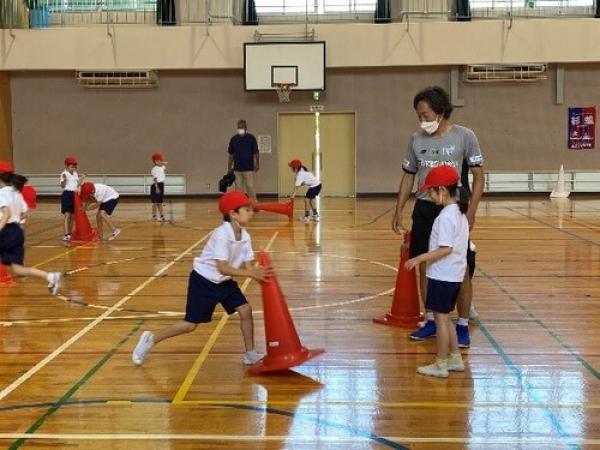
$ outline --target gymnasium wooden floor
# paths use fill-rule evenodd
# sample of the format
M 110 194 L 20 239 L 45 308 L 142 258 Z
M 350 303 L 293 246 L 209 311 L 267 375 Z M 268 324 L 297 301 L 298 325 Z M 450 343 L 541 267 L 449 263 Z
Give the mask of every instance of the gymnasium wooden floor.
M 436 342 L 411 343 L 405 330 L 373 324 L 371 318 L 389 310 L 399 258 L 400 239 L 389 229 L 394 199 L 323 199 L 321 223 L 307 225 L 265 212 L 258 213 L 250 227 L 255 251 L 270 247 L 273 264 L 304 346 L 326 348 L 326 353 L 284 374 L 252 376 L 241 363 L 242 347 L 238 318 L 216 313 L 214 321 L 191 334 L 160 343 L 139 368 L 131 364 L 131 352 L 142 330 L 163 327 L 182 316 L 190 266 L 211 230 L 221 222 L 213 199 L 172 203 L 173 223 L 156 224 L 148 221 L 150 207 L 146 200 L 122 202 L 114 215 L 124 232 L 115 241 L 67 248 L 60 242 L 61 223 L 57 204 L 43 203 L 34 213 L 28 228 L 27 264 L 68 273 L 61 298 L 49 297 L 45 285 L 35 280 L 20 281 L 16 286 L 0 289 L 0 444 L 1 448 L 168 449 L 509 449 L 589 448 L 600 444 L 600 306 L 600 201 L 588 196 L 554 204 L 544 197 L 486 198 L 481 204 L 473 237 L 478 249 L 478 267 L 474 281 L 475 303 L 481 318 L 471 325 L 472 347 L 464 353 L 468 369 L 445 380 L 420 377 L 414 370 L 434 357 Z M 265 351 L 260 286 L 240 280 L 254 309 L 258 350 Z

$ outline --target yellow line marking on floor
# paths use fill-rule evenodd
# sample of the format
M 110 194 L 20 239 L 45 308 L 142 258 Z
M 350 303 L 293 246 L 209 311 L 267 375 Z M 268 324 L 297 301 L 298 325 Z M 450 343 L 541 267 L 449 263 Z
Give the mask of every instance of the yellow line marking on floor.
M 185 440 L 189 441 L 270 442 L 284 441 L 288 443 L 324 443 L 328 442 L 339 443 L 372 442 L 372 438 L 363 436 L 330 436 L 308 435 L 262 435 L 202 434 L 149 434 L 145 433 L 103 434 L 82 433 L 78 434 L 60 433 L 53 434 L 49 433 L 0 433 L 0 440 L 9 439 L 60 440 L 66 441 L 71 440 L 113 440 L 130 441 L 134 440 L 145 441 Z M 392 436 L 379 436 L 386 440 L 404 444 L 413 443 L 444 443 L 467 444 L 496 445 L 530 445 L 545 446 L 584 445 L 600 445 L 600 439 L 548 437 L 442 437 Z
M 178 404 L 182 402 L 203 364 L 213 347 L 221 331 L 227 322 L 230 315 L 224 314 L 218 323 L 215 329 L 211 334 L 207 342 L 195 361 L 177 392 L 172 401 L 173 404 Z M 268 251 L 279 233 L 276 231 L 268 242 L 263 251 Z M 247 277 L 240 290 L 244 293 L 252 279 Z
M 208 233 L 201 238 L 176 257 L 169 263 L 161 268 L 132 291 L 95 319 L 70 338 L 51 353 L 1 391 L 0 392 L 0 400 L 4 399 L 8 395 L 59 355 L 88 332 L 127 302 L 153 281 L 160 277 L 160 275 L 168 270 L 173 265 L 205 240 L 212 233 Z
M 579 403 L 550 403 L 482 402 L 478 403 L 462 402 L 440 402 L 436 401 L 426 402 L 384 402 L 348 400 L 312 402 L 303 400 L 302 407 L 313 407 L 317 406 L 321 408 L 332 406 L 366 407 L 395 409 L 400 408 L 409 408 L 436 409 L 440 408 L 459 409 L 488 408 L 553 408 L 557 409 L 562 408 L 600 409 L 600 404 L 594 403 L 585 404 Z M 226 400 L 184 400 L 179 403 L 183 405 L 209 406 L 228 405 L 238 405 L 262 407 L 273 406 L 289 406 L 298 407 L 299 401 L 284 400 L 252 401 L 237 401 L 228 399 Z

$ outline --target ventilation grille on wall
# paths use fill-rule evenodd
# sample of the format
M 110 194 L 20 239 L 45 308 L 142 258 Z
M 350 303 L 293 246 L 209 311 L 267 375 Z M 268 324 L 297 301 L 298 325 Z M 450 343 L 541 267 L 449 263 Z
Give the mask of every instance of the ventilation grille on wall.
M 158 86 L 158 75 L 155 71 L 149 70 L 142 70 L 138 71 L 79 71 L 75 74 L 79 85 L 87 88 L 100 89 L 106 88 L 117 89 L 130 89 L 153 88 Z
M 521 65 L 467 65 L 464 72 L 464 81 L 469 82 L 533 82 L 547 79 L 547 64 L 525 64 Z

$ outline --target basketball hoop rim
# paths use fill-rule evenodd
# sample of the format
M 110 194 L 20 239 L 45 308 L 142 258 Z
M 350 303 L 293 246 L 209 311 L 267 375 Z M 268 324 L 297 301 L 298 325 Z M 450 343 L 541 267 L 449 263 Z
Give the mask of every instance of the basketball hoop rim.
M 279 103 L 287 103 L 290 101 L 290 97 L 291 91 L 293 86 L 297 86 L 297 83 L 274 83 L 275 89 L 278 95 Z
M 298 85 L 295 83 L 274 83 L 274 86 L 276 90 L 281 91 L 285 91 L 293 89 L 291 88 Z

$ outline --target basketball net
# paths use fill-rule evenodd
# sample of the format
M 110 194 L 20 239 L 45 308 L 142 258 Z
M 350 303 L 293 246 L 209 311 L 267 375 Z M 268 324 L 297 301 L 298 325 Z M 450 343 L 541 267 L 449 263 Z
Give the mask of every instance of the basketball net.
M 290 102 L 290 97 L 291 89 L 292 85 L 290 84 L 280 83 L 282 84 L 276 84 L 276 89 L 280 103 L 289 102 Z

